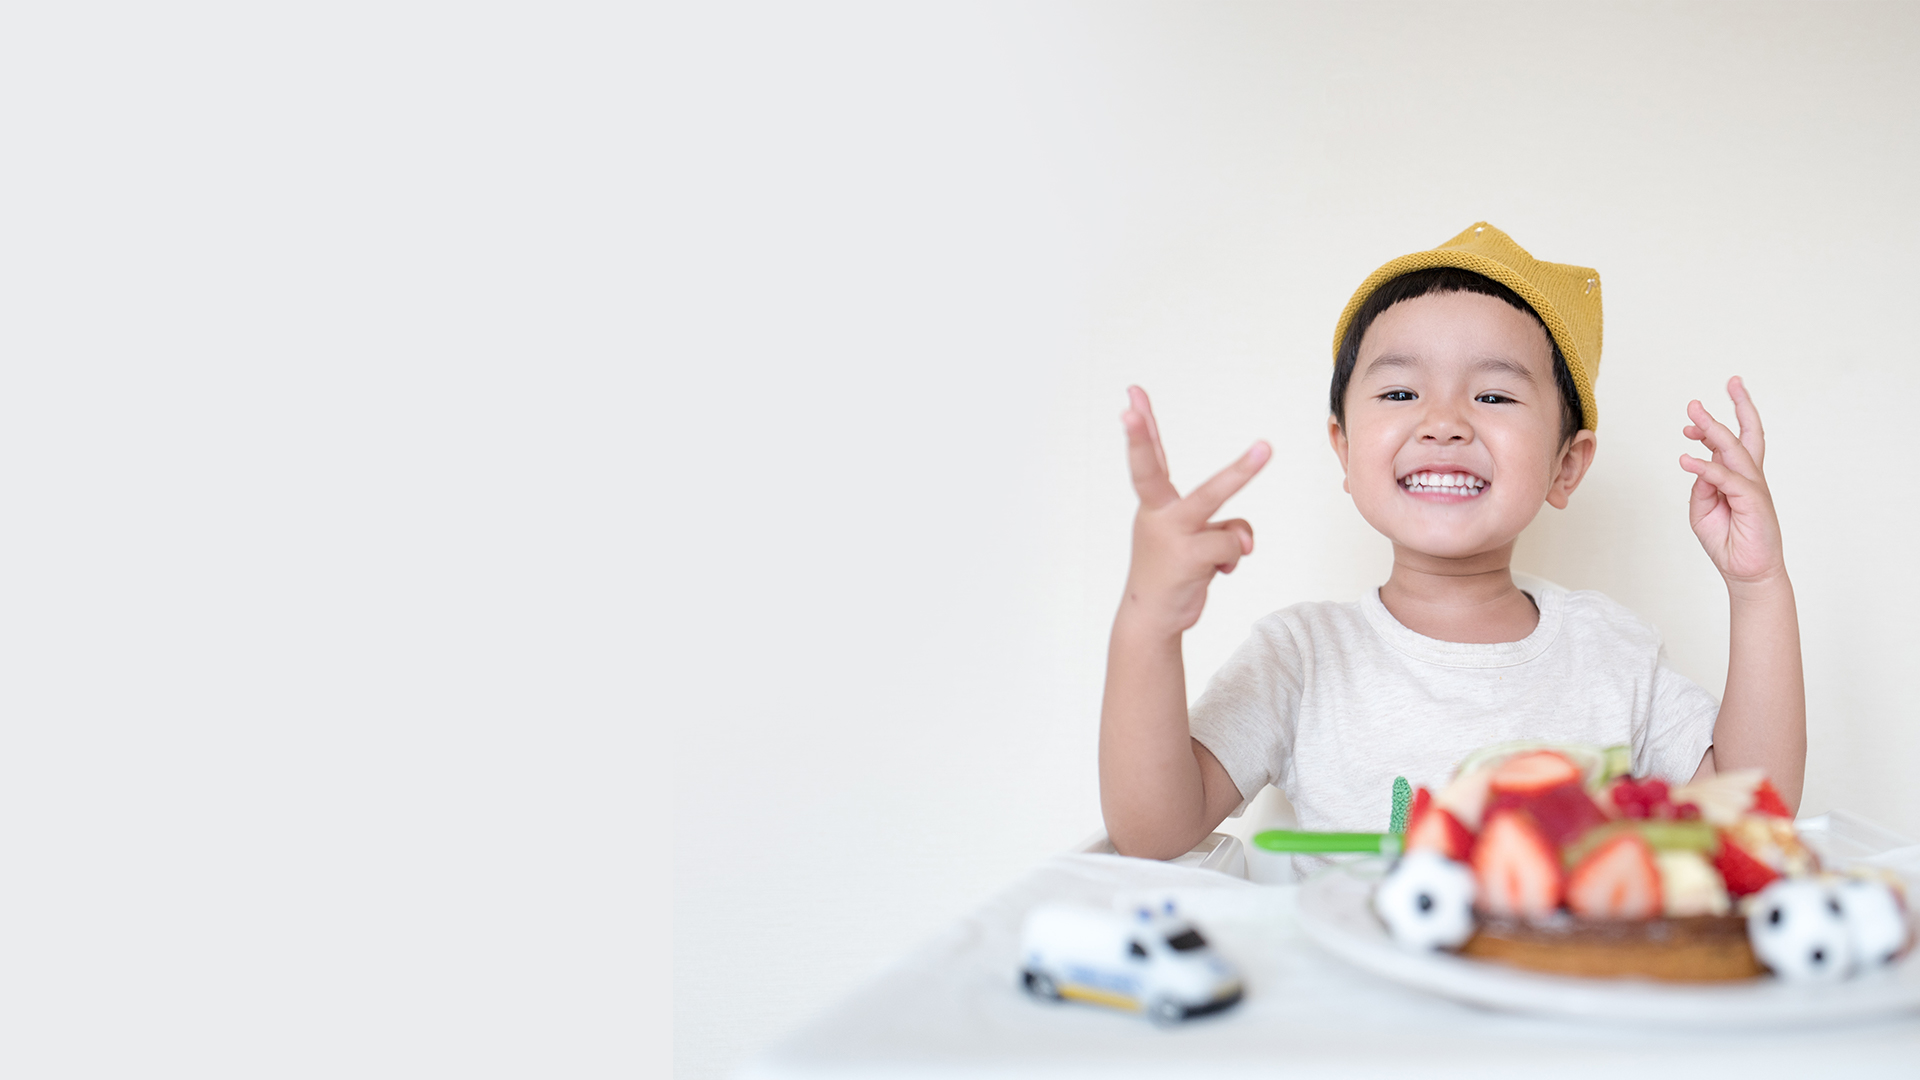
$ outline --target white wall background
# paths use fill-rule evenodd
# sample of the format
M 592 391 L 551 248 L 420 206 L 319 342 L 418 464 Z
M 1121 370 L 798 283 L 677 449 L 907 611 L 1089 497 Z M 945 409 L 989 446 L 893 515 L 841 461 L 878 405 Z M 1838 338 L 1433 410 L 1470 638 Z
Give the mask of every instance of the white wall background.
M 1770 430 L 1769 468 L 1801 602 L 1811 720 L 1806 812 L 1843 806 L 1920 835 L 1920 701 L 1911 688 L 1919 510 L 1901 480 L 1920 377 L 1911 253 L 1920 247 L 1920 8 L 1908 4 L 1323 4 L 763 9 L 660 25 L 656 101 L 667 254 L 650 315 L 670 330 L 643 411 L 666 475 L 657 569 L 668 601 L 652 678 L 675 775 L 673 978 L 676 1073 L 718 1076 L 1020 872 L 1099 827 L 1094 753 L 1105 633 L 1124 575 L 1131 504 L 1117 416 L 1130 381 L 1154 393 L 1177 482 L 1189 487 L 1258 437 L 1274 442 L 1276 461 L 1231 506 L 1258 529 L 1259 549 L 1214 595 L 1186 646 L 1191 694 L 1260 614 L 1304 598 L 1349 598 L 1385 579 L 1389 551 L 1350 507 L 1323 435 L 1331 326 L 1352 288 L 1378 264 L 1487 218 L 1544 258 L 1599 267 L 1608 289 L 1599 463 L 1568 511 L 1545 510 L 1523 541 L 1519 565 L 1574 587 L 1603 589 L 1661 626 L 1676 667 L 1719 692 L 1727 653 L 1724 590 L 1685 522 L 1684 403 L 1696 395 L 1723 409 L 1726 377 L 1747 376 Z
M 632 18 L 604 4 L 186 2 L 13 4 L 0 13 L 0 1074 L 24 1077 L 617 1076 L 665 1058 L 666 1006 L 642 1000 L 641 957 L 664 954 L 665 897 L 640 887 L 633 828 L 668 813 L 635 730 L 630 662 L 638 639 L 635 413 Z

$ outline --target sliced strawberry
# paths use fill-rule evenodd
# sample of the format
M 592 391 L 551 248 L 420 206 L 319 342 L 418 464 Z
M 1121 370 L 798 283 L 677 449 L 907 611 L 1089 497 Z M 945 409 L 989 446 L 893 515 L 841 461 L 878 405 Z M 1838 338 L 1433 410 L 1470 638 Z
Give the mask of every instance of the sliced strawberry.
M 1538 826 L 1543 837 L 1557 849 L 1562 849 L 1596 826 L 1606 823 L 1607 817 L 1586 793 L 1578 782 L 1560 784 L 1536 792 L 1524 793 L 1508 791 L 1494 794 L 1486 810 L 1490 814 L 1503 810 L 1521 810 Z
M 1570 874 L 1566 889 L 1567 905 L 1578 915 L 1589 918 L 1624 919 L 1645 919 L 1660 914 L 1663 904 L 1660 876 L 1651 848 L 1638 832 L 1629 830 L 1620 832 L 1593 850 Z
M 1449 810 L 1457 820 L 1471 830 L 1478 830 L 1484 818 L 1485 805 L 1489 795 L 1488 787 L 1494 766 L 1487 765 L 1461 772 L 1434 796 L 1434 803 Z
M 1433 800 L 1433 794 L 1424 786 L 1417 789 L 1414 795 L 1407 821 L 1408 831 L 1410 832 L 1414 822 L 1418 821 L 1421 816 Z
M 1782 798 L 1769 780 L 1763 779 L 1754 791 L 1754 801 L 1748 812 L 1791 819 L 1794 815 L 1786 806 Z
M 1719 836 L 1719 848 L 1713 859 L 1714 866 L 1720 872 L 1729 894 L 1735 899 L 1758 892 L 1781 875 L 1745 851 L 1724 829 Z
M 1461 862 L 1468 861 L 1474 841 L 1473 835 L 1446 809 L 1429 805 L 1425 812 L 1414 818 L 1403 841 L 1403 850 L 1407 852 L 1418 850 L 1433 850 L 1447 858 Z
M 1550 751 L 1537 751 L 1521 754 L 1502 763 L 1491 778 L 1489 786 L 1492 793 L 1533 793 L 1570 782 L 1578 782 L 1582 776 L 1580 769 L 1564 755 Z
M 1415 790 L 1407 816 L 1405 832 L 1410 834 L 1426 814 L 1433 803 L 1431 792 L 1423 786 Z
M 1548 916 L 1560 904 L 1563 881 L 1559 858 L 1534 824 L 1520 811 L 1506 810 L 1491 813 L 1471 852 L 1471 861 L 1479 884 L 1479 906 L 1493 914 L 1537 918 Z

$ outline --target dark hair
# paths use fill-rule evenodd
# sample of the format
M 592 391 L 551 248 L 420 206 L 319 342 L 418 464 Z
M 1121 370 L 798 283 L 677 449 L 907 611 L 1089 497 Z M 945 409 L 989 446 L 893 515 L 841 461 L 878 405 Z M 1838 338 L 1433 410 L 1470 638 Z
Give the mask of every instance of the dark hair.
M 1389 280 L 1372 293 L 1357 312 L 1340 343 L 1330 391 L 1331 408 L 1334 419 L 1344 427 L 1344 399 L 1356 365 L 1361 341 L 1370 324 L 1382 313 L 1397 303 L 1432 293 L 1470 292 L 1498 298 L 1531 316 L 1541 327 L 1551 347 L 1554 375 L 1563 407 L 1561 434 L 1563 444 L 1584 427 L 1584 413 L 1576 387 L 1559 346 L 1535 310 L 1509 288 L 1481 274 L 1459 268 L 1443 267 L 1414 271 Z

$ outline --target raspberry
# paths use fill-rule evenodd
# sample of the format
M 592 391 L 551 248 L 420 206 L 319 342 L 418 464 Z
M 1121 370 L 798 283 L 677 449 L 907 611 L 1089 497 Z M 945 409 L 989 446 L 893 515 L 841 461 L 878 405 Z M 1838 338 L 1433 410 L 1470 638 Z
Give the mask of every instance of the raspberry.
M 1670 800 L 1670 788 L 1663 779 L 1653 778 L 1637 781 L 1629 777 L 1620 777 L 1610 791 L 1611 799 L 1623 818 L 1638 820 L 1655 819 L 1670 820 L 1679 816 Z

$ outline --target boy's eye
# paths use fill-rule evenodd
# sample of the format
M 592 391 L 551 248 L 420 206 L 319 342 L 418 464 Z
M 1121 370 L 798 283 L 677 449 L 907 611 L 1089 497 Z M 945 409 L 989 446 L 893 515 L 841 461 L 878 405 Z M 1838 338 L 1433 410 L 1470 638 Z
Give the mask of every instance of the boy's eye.
M 1411 391 L 1402 389 L 1388 391 L 1380 396 L 1380 400 L 1393 401 L 1410 401 L 1415 400 L 1416 395 Z
M 1478 395 L 1475 399 L 1478 403 L 1495 404 L 1510 402 L 1514 400 L 1502 394 L 1489 392 Z

